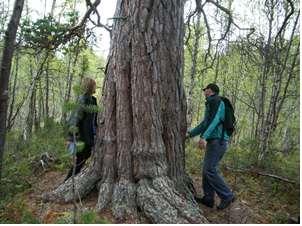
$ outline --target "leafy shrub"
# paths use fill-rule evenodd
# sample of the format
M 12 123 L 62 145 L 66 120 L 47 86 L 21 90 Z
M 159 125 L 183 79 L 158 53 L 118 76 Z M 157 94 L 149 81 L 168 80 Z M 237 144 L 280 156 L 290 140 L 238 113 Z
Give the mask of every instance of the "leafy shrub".
M 85 224 L 106 224 L 110 223 L 110 222 L 106 220 L 101 218 L 96 212 L 92 211 L 86 211 L 82 213 L 80 217 L 80 222 L 78 223 Z
M 65 149 L 64 142 L 64 135 L 62 126 L 52 120 L 50 120 L 44 124 L 48 126 L 43 128 L 42 128 L 34 133 L 29 140 L 22 140 L 22 134 L 18 131 L 12 131 L 8 133 L 4 156 L 1 193 L 5 194 L 5 198 L 1 199 L 1 202 L 4 202 L 16 194 L 25 190 L 31 187 L 33 171 L 34 170 L 33 163 L 39 164 L 39 159 L 42 153 L 46 152 L 53 156 L 60 161 L 55 164 L 55 168 L 62 170 L 65 170 L 69 168 L 70 161 L 70 157 Z M 43 172 L 42 167 L 41 170 Z
M 111 222 L 101 218 L 96 212 L 87 210 L 79 214 L 77 223 L 84 224 L 106 224 Z M 73 212 L 65 212 L 64 211 L 63 216 L 59 217 L 55 222 L 57 224 L 72 224 L 73 222 Z
M 33 224 L 40 223 L 39 221 L 33 214 L 25 203 L 21 196 L 17 196 L 10 202 L 5 205 L 2 205 L 0 209 L 0 222 L 3 223 L 18 223 Z
M 198 139 L 192 139 L 188 141 L 187 140 L 186 146 L 185 153 L 186 169 L 189 174 L 200 174 L 201 170 L 201 166 L 202 152 L 197 146 Z

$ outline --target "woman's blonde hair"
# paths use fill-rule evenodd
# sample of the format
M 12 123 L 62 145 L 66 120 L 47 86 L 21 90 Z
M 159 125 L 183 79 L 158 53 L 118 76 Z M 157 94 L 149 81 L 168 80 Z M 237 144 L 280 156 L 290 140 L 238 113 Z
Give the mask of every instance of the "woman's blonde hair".
M 89 94 L 93 94 L 94 88 L 94 87 L 96 84 L 95 80 L 91 78 L 87 77 L 85 77 L 82 82 L 82 88 L 84 92 Z

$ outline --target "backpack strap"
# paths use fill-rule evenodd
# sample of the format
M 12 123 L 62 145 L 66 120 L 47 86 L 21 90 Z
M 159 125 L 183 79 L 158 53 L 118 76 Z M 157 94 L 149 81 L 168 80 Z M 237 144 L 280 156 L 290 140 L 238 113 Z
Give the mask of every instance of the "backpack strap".
M 222 145 L 224 140 L 224 136 L 225 130 L 224 121 L 221 121 L 222 127 L 222 132 L 220 140 L 220 145 Z M 222 97 L 220 97 L 221 100 L 224 104 L 225 106 L 225 104 Z M 225 109 L 223 110 L 225 111 Z M 223 113 L 225 114 L 225 112 Z
M 223 126 L 222 128 L 222 132 L 220 140 L 220 143 L 222 146 L 224 139 L 225 127 Z M 222 126 L 223 124 L 223 123 L 222 121 Z

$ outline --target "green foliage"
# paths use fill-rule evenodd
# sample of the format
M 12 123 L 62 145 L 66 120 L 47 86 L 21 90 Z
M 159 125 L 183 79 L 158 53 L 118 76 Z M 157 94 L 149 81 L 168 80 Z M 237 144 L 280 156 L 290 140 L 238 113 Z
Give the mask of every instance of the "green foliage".
M 26 45 L 31 48 L 39 48 L 52 49 L 56 47 L 61 43 L 65 42 L 64 37 L 65 33 L 67 32 L 70 27 L 69 23 L 62 24 L 56 21 L 50 16 L 37 20 L 33 22 L 28 18 L 24 19 L 21 24 L 21 34 L 23 37 Z
M 63 106 L 63 112 L 72 112 L 70 111 L 75 110 L 78 105 L 78 104 L 73 101 L 67 101 L 69 102 L 65 102 Z
M 262 165 L 262 169 L 260 170 L 270 173 L 285 177 L 295 181 L 299 181 L 299 163 L 300 159 L 298 151 L 294 151 L 287 155 L 283 153 L 272 150 L 271 154 L 267 155 L 267 160 Z M 227 165 L 233 168 L 240 169 L 246 169 L 258 167 L 258 153 L 255 149 L 254 142 L 256 141 L 250 140 L 246 140 L 246 142 L 243 141 L 238 144 L 231 144 L 224 158 Z
M 3 223 L 10 223 L 8 224 L 14 223 L 21 224 L 19 223 L 28 224 L 38 224 L 40 223 L 39 219 L 37 219 L 29 208 L 24 201 L 23 197 L 19 195 L 17 195 L 17 196 L 10 201 L 10 202 L 5 205 L 4 206 L 2 201 L 0 207 L 0 222 Z
M 61 214 L 63 215 L 56 219 L 57 220 L 53 223 L 58 224 L 72 224 L 73 222 L 73 213 L 71 212 L 64 212 Z
M 39 220 L 29 211 L 25 209 L 23 212 L 22 216 L 21 221 L 20 223 L 25 224 L 40 224 Z
M 271 164 L 270 168 L 272 172 L 281 176 L 287 177 L 293 179 L 291 180 L 299 181 L 300 175 L 300 154 L 299 150 L 292 152 L 288 155 L 284 155 L 283 153 L 279 152 L 275 153 L 270 156 L 271 162 L 270 160 Z
M 73 86 L 73 92 L 78 96 L 84 92 L 83 87 L 82 88 L 81 84 L 77 84 Z
M 187 141 L 186 142 L 185 156 L 186 164 L 186 169 L 189 174 L 200 174 L 201 172 L 201 168 L 202 152 L 197 146 L 197 139 L 191 139 Z
M 32 135 L 31 140 L 23 141 L 21 133 L 14 131 L 8 132 L 4 161 L 3 177 L 3 184 L 1 192 L 5 193 L 7 198 L 8 198 L 31 187 L 31 181 L 34 168 L 34 164 L 39 163 L 39 159 L 42 153 L 48 153 L 58 159 L 56 166 L 60 169 L 66 169 L 69 163 L 69 157 L 64 145 L 65 137 L 61 126 L 50 119 L 45 124 L 47 127 L 42 128 Z
M 73 101 L 68 101 L 70 102 L 66 102 L 63 106 L 63 111 L 66 112 L 71 112 L 75 110 L 80 107 L 81 108 L 86 112 L 91 113 L 97 113 L 102 111 L 102 106 L 91 105 L 87 105 L 79 104 Z
M 100 217 L 96 212 L 87 210 L 82 212 L 81 212 L 78 217 L 78 223 L 81 224 L 108 224 L 111 223 L 107 220 Z M 60 217 L 56 219 L 55 224 L 72 224 L 73 222 L 73 212 L 64 212 Z
M 237 168 L 238 169 L 243 168 L 247 168 L 251 167 L 256 164 L 257 160 L 256 152 L 249 148 L 249 144 L 253 141 L 248 141 L 248 144 L 246 145 L 238 145 L 230 144 L 226 153 L 224 157 L 225 162 L 230 166 L 233 168 Z
M 68 11 L 64 13 L 64 17 L 67 21 L 67 24 L 75 24 L 79 18 L 79 12 L 77 11 Z
M 286 224 L 288 223 L 289 215 L 290 214 L 287 214 L 281 211 L 278 211 L 273 214 L 273 219 L 272 224 Z
M 108 224 L 111 223 L 107 220 L 100 218 L 100 217 L 96 212 L 92 211 L 84 211 L 82 214 L 81 212 L 80 221 L 79 223 L 84 224 Z
M 1 183 L 1 194 L 5 194 L 5 196 L 1 195 L 0 204 L 0 222 L 3 223 L 40 223 L 39 222 L 28 208 L 24 202 L 24 198 L 18 194 L 30 189 L 32 183 L 36 183 L 36 179 L 34 172 L 34 165 L 39 162 L 40 154 L 47 152 L 58 160 L 53 164 L 53 169 L 64 171 L 69 168 L 71 163 L 70 156 L 66 150 L 64 144 L 65 138 L 63 131 L 62 126 L 50 119 L 46 119 L 44 125 L 45 127 L 35 132 L 32 136 L 30 140 L 24 141 L 20 133 L 16 131 L 11 131 L 7 137 L 6 150 L 4 158 L 4 164 L 3 177 Z M 40 172 L 43 173 L 42 167 Z

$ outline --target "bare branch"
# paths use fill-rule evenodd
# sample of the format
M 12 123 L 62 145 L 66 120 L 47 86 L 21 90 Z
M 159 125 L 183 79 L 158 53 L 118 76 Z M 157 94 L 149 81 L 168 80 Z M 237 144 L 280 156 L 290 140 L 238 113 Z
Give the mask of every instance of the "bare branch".
M 205 56 L 205 62 L 210 54 L 211 48 L 212 37 L 211 36 L 211 29 L 208 22 L 207 17 L 202 7 L 201 10 L 201 11 L 203 15 L 205 24 L 207 29 L 208 43 L 208 47 L 207 52 Z
M 233 18 L 232 14 L 230 10 L 224 7 L 216 2 L 212 0 L 206 0 L 206 2 L 208 2 L 214 5 L 228 15 L 228 23 L 226 31 L 222 37 L 221 40 L 223 40 L 226 36 L 230 29 L 231 25 L 232 24 L 240 30 L 249 30 L 252 32 L 247 35 L 249 36 L 256 30 L 253 28 L 242 28 L 238 25 L 235 22 Z
M 91 22 L 93 24 L 98 27 L 100 27 L 106 29 L 110 34 L 111 32 L 111 28 L 106 25 L 102 24 L 101 22 L 101 18 L 99 13 L 97 9 L 96 10 L 96 6 L 91 3 L 90 0 L 86 0 L 86 4 L 90 6 L 92 8 L 94 8 L 94 14 L 98 15 L 97 16 L 97 22 L 95 22 L 90 18 L 90 14 L 88 18 Z
M 291 10 L 289 14 L 288 14 L 284 20 L 282 25 L 277 34 L 275 39 L 276 41 L 279 36 L 281 39 L 281 34 L 284 29 L 286 28 L 287 24 L 287 23 L 290 18 L 294 13 L 294 9 L 295 10 L 293 2 L 290 0 L 286 0 L 290 5 Z
M 96 9 L 99 4 L 100 4 L 101 0 L 97 0 L 93 3 L 90 2 L 90 0 L 86 0 L 86 3 L 89 7 L 82 19 L 78 24 L 70 28 L 68 32 L 64 35 L 63 40 L 62 42 L 56 44 L 53 48 L 55 48 L 60 44 L 68 42 L 71 38 L 76 36 L 80 36 L 83 34 L 87 20 L 89 19 L 92 12 L 96 12 L 97 11 Z
M 96 27 L 100 27 L 105 29 L 106 30 L 110 33 L 111 33 L 111 28 L 109 26 L 102 24 L 99 20 L 97 23 L 95 22 L 90 18 L 89 17 L 90 22 L 96 26 Z

